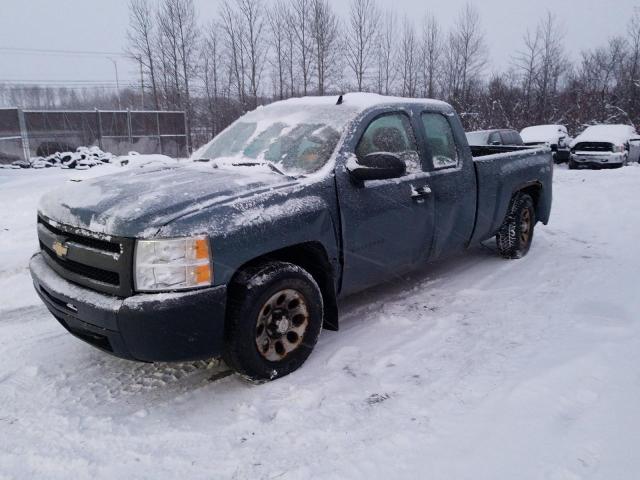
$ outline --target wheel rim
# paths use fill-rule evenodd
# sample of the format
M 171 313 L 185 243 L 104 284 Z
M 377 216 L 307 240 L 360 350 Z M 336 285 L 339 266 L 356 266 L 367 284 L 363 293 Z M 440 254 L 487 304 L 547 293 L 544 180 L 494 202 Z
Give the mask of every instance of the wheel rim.
M 304 335 L 309 324 L 309 312 L 306 300 L 300 292 L 292 289 L 283 289 L 271 296 L 262 306 L 258 314 L 256 325 L 256 344 L 259 354 L 268 360 L 275 362 L 283 359 L 298 348 L 302 343 Z
M 520 238 L 522 243 L 526 245 L 530 241 L 532 223 L 531 218 L 531 212 L 529 208 L 525 208 L 522 212 L 521 218 L 520 233 Z

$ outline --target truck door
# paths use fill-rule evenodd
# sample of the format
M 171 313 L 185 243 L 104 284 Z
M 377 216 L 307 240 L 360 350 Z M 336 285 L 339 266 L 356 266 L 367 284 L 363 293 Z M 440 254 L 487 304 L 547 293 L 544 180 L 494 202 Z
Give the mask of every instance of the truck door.
M 427 164 L 431 174 L 432 201 L 435 209 L 435 233 L 433 243 L 432 258 L 437 258 L 449 252 L 460 251 L 467 247 L 475 225 L 477 197 L 477 187 L 474 167 L 470 149 L 466 147 L 466 140 L 462 126 L 457 117 L 433 111 L 422 111 L 419 118 L 418 138 L 425 144 L 427 152 Z
M 434 207 L 430 189 L 429 175 L 423 168 L 424 151 L 419 148 L 409 115 L 404 111 L 389 111 L 382 113 L 368 115 L 361 122 L 350 140 L 346 141 L 342 160 L 351 157 L 362 158 L 369 153 L 384 152 L 400 155 L 407 165 L 405 176 L 396 179 L 366 181 L 359 184 L 353 180 L 346 168 L 338 168 L 336 174 L 343 243 L 343 270 L 342 293 L 349 293 L 386 281 L 390 281 L 429 257 L 433 235 Z

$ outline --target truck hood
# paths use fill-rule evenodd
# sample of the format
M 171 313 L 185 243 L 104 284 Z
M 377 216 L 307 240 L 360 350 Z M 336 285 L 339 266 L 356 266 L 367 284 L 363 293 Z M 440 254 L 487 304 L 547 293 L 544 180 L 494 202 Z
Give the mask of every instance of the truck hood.
M 132 169 L 79 182 L 71 182 L 66 186 L 43 196 L 39 205 L 39 214 L 55 222 L 105 235 L 142 238 L 154 236 L 161 227 L 176 219 L 199 210 L 268 190 L 282 188 L 292 184 L 295 180 L 270 171 L 264 171 L 259 167 L 214 168 L 209 164 L 189 164 L 185 165 Z

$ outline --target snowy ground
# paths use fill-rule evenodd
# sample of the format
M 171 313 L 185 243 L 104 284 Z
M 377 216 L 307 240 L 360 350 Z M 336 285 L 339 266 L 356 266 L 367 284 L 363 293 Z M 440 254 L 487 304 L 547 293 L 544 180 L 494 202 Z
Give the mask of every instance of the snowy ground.
M 640 478 L 640 246 L 640 165 L 612 171 L 556 171 L 552 224 L 538 227 L 531 253 L 521 261 L 502 261 L 486 246 L 457 258 L 432 265 L 403 283 L 378 288 L 343 302 L 341 332 L 324 332 L 309 362 L 298 372 L 273 383 L 255 387 L 231 375 L 218 380 L 219 368 L 203 363 L 148 365 L 118 360 L 89 347 L 66 333 L 38 301 L 28 278 L 27 259 L 36 247 L 35 208 L 38 196 L 73 175 L 67 171 L 0 171 L 0 479 L 9 478 L 256 478 L 370 478 L 607 480 Z

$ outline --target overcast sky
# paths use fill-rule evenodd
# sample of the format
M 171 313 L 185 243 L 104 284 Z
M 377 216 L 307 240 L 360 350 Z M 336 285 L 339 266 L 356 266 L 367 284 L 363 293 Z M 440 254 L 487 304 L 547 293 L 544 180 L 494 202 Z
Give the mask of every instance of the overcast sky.
M 6 51 L 7 48 L 51 50 L 75 50 L 118 53 L 123 51 L 128 20 L 127 0 L 1 0 L 0 15 L 0 81 L 39 81 L 81 84 L 81 82 L 115 82 L 115 71 L 113 62 L 103 54 L 72 56 Z M 603 44 L 609 37 L 624 32 L 628 18 L 639 0 L 471 0 L 480 9 L 493 69 L 500 69 L 507 66 L 513 53 L 521 44 L 522 35 L 527 28 L 533 28 L 547 8 L 560 17 L 566 32 L 566 49 L 575 59 L 581 50 Z M 430 11 L 437 16 L 444 27 L 449 26 L 466 0 L 378 0 L 383 9 L 392 8 L 400 17 L 405 14 L 414 19 L 418 25 L 425 12 Z M 124 58 L 113 55 L 112 59 L 118 63 L 121 84 L 139 81 L 135 67 Z M 203 24 L 214 17 L 219 4 L 218 0 L 195 0 Z M 329 0 L 342 17 L 346 15 L 348 6 L 346 0 Z

